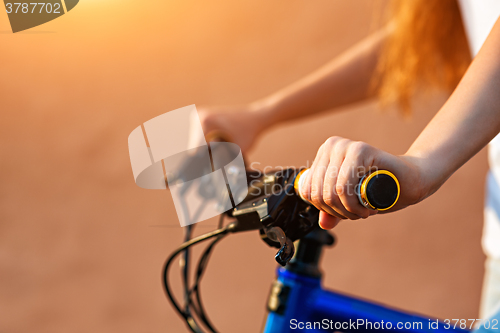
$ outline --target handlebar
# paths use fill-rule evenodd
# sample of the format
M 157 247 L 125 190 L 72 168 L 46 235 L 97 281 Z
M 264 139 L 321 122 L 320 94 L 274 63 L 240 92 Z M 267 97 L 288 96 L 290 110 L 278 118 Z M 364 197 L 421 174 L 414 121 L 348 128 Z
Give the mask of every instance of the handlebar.
M 193 239 L 189 239 L 168 258 L 163 270 L 163 282 L 166 294 L 176 310 L 183 318 L 192 332 L 202 332 L 191 312 L 192 310 L 213 333 L 215 330 L 207 317 L 200 300 L 199 285 L 213 247 L 227 234 L 259 229 L 262 240 L 269 245 L 279 249 L 275 256 L 276 261 L 283 267 L 290 262 L 289 270 L 316 277 L 320 274 L 317 263 L 320 257 L 322 246 L 332 244 L 334 240 L 332 236 L 318 227 L 319 210 L 301 196 L 300 191 L 309 170 L 290 168 L 264 174 L 247 172 L 248 192 L 247 197 L 233 209 L 224 214 L 236 220 L 223 227 Z M 364 176 L 355 188 L 360 204 L 371 209 L 386 210 L 394 206 L 399 197 L 400 189 L 398 180 L 390 171 L 378 170 Z M 182 307 L 174 297 L 170 287 L 168 275 L 169 268 L 177 255 L 184 253 L 185 273 L 189 267 L 187 251 L 191 246 L 215 237 L 203 253 L 197 267 L 194 286 L 189 289 L 186 272 L 184 280 L 185 286 L 184 296 L 186 304 Z M 296 256 L 294 241 L 299 240 Z M 196 296 L 196 304 L 192 298 Z
M 386 170 L 376 170 L 376 171 L 366 174 L 355 187 L 355 191 L 360 203 L 367 208 L 382 211 L 392 208 L 398 201 L 400 193 L 400 187 L 399 182 L 395 175 Z M 301 190 L 310 169 L 302 169 L 297 175 L 294 182 L 295 193 L 303 200 L 309 202 L 306 198 L 302 197 Z
M 307 235 L 317 224 L 319 216 L 319 210 L 300 194 L 300 190 L 310 169 L 297 169 L 291 168 L 256 176 L 251 174 L 247 174 L 248 179 L 254 179 L 249 182 L 249 192 L 246 198 L 233 210 L 227 214 L 236 219 L 237 223 L 232 232 L 252 230 L 260 230 L 261 237 L 266 243 L 279 249 L 275 259 L 284 267 L 294 254 L 293 242 Z M 400 187 L 397 178 L 390 172 L 386 170 L 377 170 L 364 176 L 356 186 L 355 190 L 361 204 L 370 209 L 375 209 L 380 211 L 387 210 L 394 206 L 399 197 Z

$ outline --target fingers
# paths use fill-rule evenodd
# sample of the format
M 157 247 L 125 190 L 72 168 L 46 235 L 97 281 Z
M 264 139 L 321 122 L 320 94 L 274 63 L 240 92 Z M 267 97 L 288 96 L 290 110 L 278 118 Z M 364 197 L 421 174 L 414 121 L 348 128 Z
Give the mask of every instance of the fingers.
M 334 210 L 339 214 L 344 217 L 355 220 L 361 217 L 348 211 L 342 204 L 336 190 L 336 186 L 340 167 L 343 163 L 345 158 L 345 153 L 349 140 L 342 139 L 336 141 L 334 146 L 330 154 L 330 162 L 323 178 L 323 190 L 322 194 L 323 204 Z
M 331 137 L 319 149 L 317 155 L 301 189 L 301 195 L 308 200 L 321 211 L 321 227 L 328 228 L 334 227 L 340 219 L 353 219 L 366 218 L 377 213 L 377 211 L 369 209 L 360 204 L 355 189 L 363 175 L 368 172 L 374 161 L 378 150 L 362 142 L 356 142 L 336 137 Z
M 306 176 L 306 180 L 301 188 L 301 195 L 305 198 L 317 208 L 320 210 L 342 219 L 350 218 L 342 214 L 342 211 L 337 209 L 333 206 L 326 204 L 323 199 L 323 185 L 328 166 L 330 162 L 329 158 L 330 154 L 324 152 L 329 149 L 329 145 L 333 140 L 329 143 L 328 142 L 321 146 L 313 163 L 309 171 Z
M 317 207 L 317 208 L 337 217 L 345 219 L 350 217 L 343 215 L 341 211 L 335 209 L 335 207 L 327 204 L 324 200 L 323 195 L 323 190 L 325 182 L 326 173 L 330 163 L 330 154 L 326 151 L 328 151 L 329 147 L 323 144 L 322 152 L 315 161 L 316 162 L 311 177 L 311 181 L 310 202 Z
M 372 157 L 371 147 L 365 143 L 361 142 L 351 142 L 346 152 L 346 156 L 339 170 L 339 174 L 335 188 L 342 205 L 347 211 L 360 217 L 360 218 L 366 218 L 378 211 L 368 209 L 360 204 L 359 200 L 355 192 L 355 188 L 364 174 L 368 173 L 373 160 Z

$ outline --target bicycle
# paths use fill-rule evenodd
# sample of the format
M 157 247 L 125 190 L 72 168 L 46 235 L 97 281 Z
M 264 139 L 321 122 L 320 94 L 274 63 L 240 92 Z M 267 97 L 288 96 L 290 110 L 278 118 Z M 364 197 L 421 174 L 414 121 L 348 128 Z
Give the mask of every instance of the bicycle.
M 236 220 L 223 227 L 219 222 L 219 229 L 190 240 L 192 226 L 187 228 L 185 242 L 168 257 L 163 270 L 163 283 L 167 297 L 192 332 L 203 333 L 200 323 L 210 332 L 217 332 L 206 313 L 201 300 L 200 292 L 200 282 L 214 246 L 228 234 L 245 231 L 258 230 L 263 241 L 269 245 L 279 249 L 275 257 L 280 266 L 277 270 L 277 277 L 272 286 L 267 305 L 268 312 L 263 332 L 270 333 L 308 330 L 312 332 L 330 332 L 375 331 L 386 330 L 398 332 L 432 332 L 469 331 L 467 326 L 452 324 L 391 308 L 383 305 L 324 289 L 321 284 L 322 275 L 319 266 L 320 258 L 325 246 L 333 246 L 335 237 L 329 232 L 318 228 L 319 211 L 298 194 L 305 171 L 291 168 L 262 175 L 257 175 L 251 172 L 247 173 L 247 180 L 251 186 L 248 195 L 240 205 L 221 216 L 221 223 L 225 215 Z M 361 204 L 374 209 L 385 210 L 391 208 L 396 202 L 399 196 L 399 185 L 396 178 L 389 172 L 382 169 L 365 175 L 355 189 Z M 180 253 L 184 253 L 184 307 L 180 306 L 172 293 L 168 279 L 169 268 L 174 260 Z M 195 281 L 192 287 L 188 288 L 189 247 L 212 238 L 215 238 L 204 251 L 197 266 Z M 277 187 L 282 189 L 276 193 L 270 190 Z M 198 321 L 194 318 L 193 313 L 198 317 Z

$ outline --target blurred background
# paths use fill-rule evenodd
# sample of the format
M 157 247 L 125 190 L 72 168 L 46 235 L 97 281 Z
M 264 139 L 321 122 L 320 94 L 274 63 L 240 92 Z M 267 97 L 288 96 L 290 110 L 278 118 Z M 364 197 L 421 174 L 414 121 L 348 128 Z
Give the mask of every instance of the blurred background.
M 183 236 L 169 192 L 139 189 L 134 183 L 128 154 L 127 137 L 134 128 L 155 116 L 186 105 L 242 104 L 260 98 L 316 69 L 374 30 L 372 12 L 385 5 L 384 1 L 350 0 L 283 1 L 179 0 L 83 0 L 71 12 L 51 22 L 22 33 L 12 34 L 5 11 L 0 14 L 0 183 L 0 332 L 187 332 L 163 294 L 160 277 L 164 258 L 180 244 Z M 325 284 L 333 289 L 431 316 L 443 318 L 477 318 L 484 259 L 481 250 L 483 183 L 487 169 L 484 150 L 464 166 L 431 198 L 406 210 L 357 222 L 344 222 L 334 231 L 339 243 L 324 255 Z M 416 98 L 414 116 L 406 121 L 396 110 L 380 111 L 375 103 L 357 105 L 299 123 L 289 123 L 264 134 L 247 160 L 266 166 L 300 166 L 313 159 L 319 146 L 330 136 L 338 135 L 366 142 L 395 154 L 403 154 L 447 97 L 437 91 L 426 98 Z M 263 322 L 267 297 L 276 267 L 273 250 L 261 242 L 256 231 L 227 237 L 215 250 L 201 289 L 208 314 L 221 332 L 258 332 Z M 198 224 L 197 234 L 213 229 L 217 221 L 211 220 Z M 180 287 L 179 273 L 173 273 L 174 284 Z

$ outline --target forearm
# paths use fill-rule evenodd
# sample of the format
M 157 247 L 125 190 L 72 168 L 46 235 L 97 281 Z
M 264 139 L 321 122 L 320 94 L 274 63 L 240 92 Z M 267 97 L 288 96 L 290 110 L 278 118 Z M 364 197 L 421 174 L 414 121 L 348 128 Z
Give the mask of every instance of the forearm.
M 425 179 L 424 190 L 422 199 L 432 194 L 461 166 L 485 146 L 500 130 L 500 23 L 497 22 L 486 42 L 455 91 L 442 108 L 417 139 L 405 155 L 412 159 L 421 167 Z
M 254 103 L 256 110 L 261 110 L 263 127 L 269 127 L 276 123 L 312 115 L 327 110 L 367 99 L 373 96 L 375 90 L 372 86 L 372 78 L 377 66 L 378 58 L 384 41 L 389 33 L 389 28 L 384 28 L 366 38 L 318 70 L 298 81 L 265 98 Z

